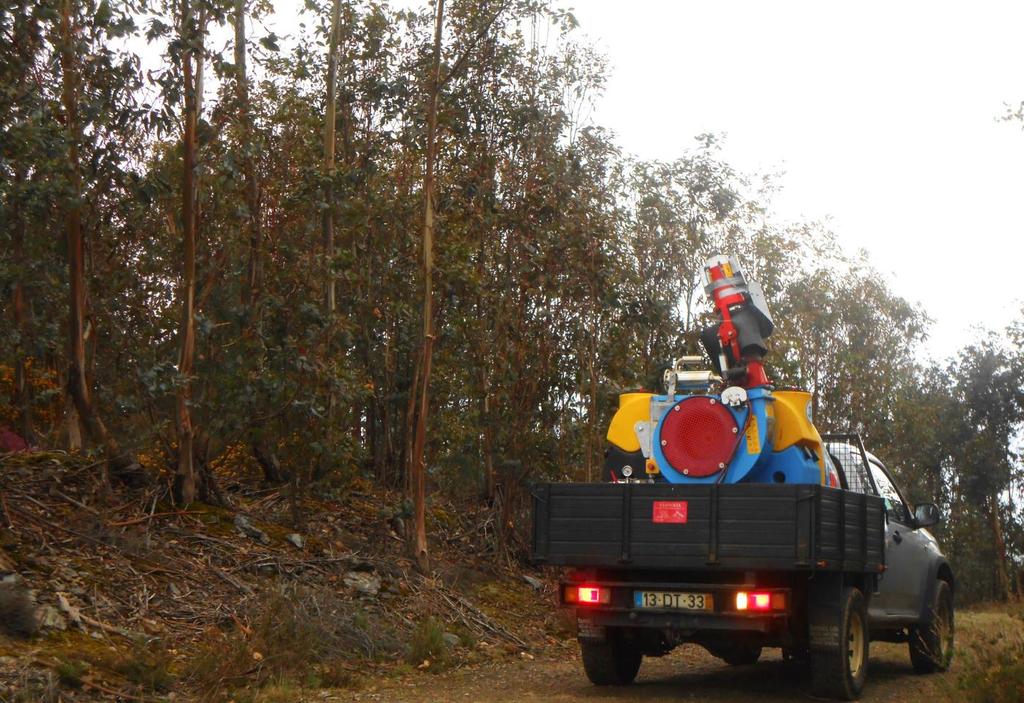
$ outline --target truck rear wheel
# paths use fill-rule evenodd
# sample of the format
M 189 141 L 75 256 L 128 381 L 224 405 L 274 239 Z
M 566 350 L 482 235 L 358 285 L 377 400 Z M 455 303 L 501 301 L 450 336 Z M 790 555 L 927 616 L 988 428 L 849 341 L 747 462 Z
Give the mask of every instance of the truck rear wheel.
M 593 684 L 601 686 L 610 685 L 626 685 L 632 683 L 636 678 L 643 656 L 639 646 L 626 641 L 621 632 L 609 628 L 605 642 L 599 642 L 584 640 L 580 642 L 583 665 L 588 678 Z
M 916 672 L 923 674 L 946 671 L 950 665 L 953 655 L 954 631 L 954 616 L 952 595 L 948 582 L 939 580 L 936 585 L 935 598 L 928 610 L 928 621 L 910 629 L 909 638 L 909 651 L 913 667 Z
M 811 631 L 810 660 L 814 694 L 844 700 L 854 700 L 860 696 L 866 677 L 869 654 L 869 637 L 866 604 L 863 596 L 857 588 L 848 587 L 843 589 L 838 610 L 824 610 L 812 614 L 810 623 Z

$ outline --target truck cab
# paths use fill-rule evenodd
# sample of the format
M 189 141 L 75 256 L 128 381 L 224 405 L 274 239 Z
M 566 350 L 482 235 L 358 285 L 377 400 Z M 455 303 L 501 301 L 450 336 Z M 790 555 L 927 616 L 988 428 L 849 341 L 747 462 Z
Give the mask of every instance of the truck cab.
M 933 504 L 912 505 L 899 489 L 895 479 L 879 458 L 870 452 L 865 452 L 872 487 L 862 487 L 862 491 L 874 489 L 882 499 L 885 509 L 885 539 L 886 569 L 869 601 L 869 617 L 876 639 L 898 640 L 909 637 L 916 626 L 931 616 L 938 584 L 949 591 L 950 605 L 949 617 L 952 618 L 953 573 L 935 538 L 927 528 L 939 522 L 939 509 Z M 840 444 L 830 448 L 834 454 L 833 462 L 850 455 L 852 447 Z M 932 670 L 927 662 L 918 657 L 914 668 Z M 948 645 L 951 650 L 952 620 L 949 624 Z

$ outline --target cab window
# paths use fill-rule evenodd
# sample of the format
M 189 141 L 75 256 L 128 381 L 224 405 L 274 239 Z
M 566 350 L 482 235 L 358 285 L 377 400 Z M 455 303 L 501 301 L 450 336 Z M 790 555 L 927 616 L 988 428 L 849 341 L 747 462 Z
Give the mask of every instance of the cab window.
M 870 468 L 874 482 L 878 489 L 879 494 L 884 500 L 887 515 L 890 520 L 906 525 L 910 525 L 910 515 L 896 488 L 885 472 L 873 460 L 870 464 Z
M 836 469 L 845 480 L 843 487 L 859 493 L 874 494 L 867 472 L 862 453 L 849 444 L 837 444 L 829 447 L 828 453 L 831 458 Z

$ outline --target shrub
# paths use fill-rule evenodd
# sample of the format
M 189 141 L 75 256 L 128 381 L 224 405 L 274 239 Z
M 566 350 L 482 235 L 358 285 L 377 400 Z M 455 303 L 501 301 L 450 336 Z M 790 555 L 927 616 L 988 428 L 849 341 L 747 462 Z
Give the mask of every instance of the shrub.
M 352 604 L 331 591 L 321 591 L 288 583 L 269 590 L 257 606 L 257 616 L 248 632 L 236 630 L 224 635 L 196 657 L 190 672 L 192 679 L 205 691 L 216 691 L 225 685 L 239 687 L 247 684 L 259 687 L 285 681 L 309 681 L 311 685 L 349 685 L 353 680 L 340 665 L 340 661 L 399 650 L 399 645 L 390 630 L 371 621 L 366 613 L 355 610 Z

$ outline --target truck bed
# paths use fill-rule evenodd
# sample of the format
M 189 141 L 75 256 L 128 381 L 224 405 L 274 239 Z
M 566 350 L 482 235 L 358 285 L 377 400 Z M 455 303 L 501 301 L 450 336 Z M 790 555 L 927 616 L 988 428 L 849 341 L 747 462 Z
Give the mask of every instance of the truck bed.
M 882 499 L 861 493 L 815 485 L 742 484 L 696 485 L 658 483 L 545 483 L 532 486 L 533 520 L 532 558 L 535 563 L 562 566 L 643 569 L 809 570 L 876 572 L 884 570 L 884 507 Z

